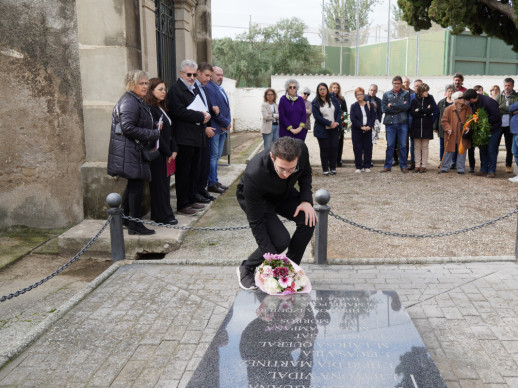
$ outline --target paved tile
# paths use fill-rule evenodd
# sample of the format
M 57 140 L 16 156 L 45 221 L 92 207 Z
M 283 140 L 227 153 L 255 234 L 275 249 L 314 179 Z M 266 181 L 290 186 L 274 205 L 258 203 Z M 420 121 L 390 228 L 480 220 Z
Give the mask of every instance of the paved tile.
M 139 263 L 123 266 L 54 325 L 31 346 L 0 371 L 0 386 L 44 386 L 139 387 L 184 387 L 195 369 L 233 302 L 238 290 L 235 277 L 235 267 L 189 266 Z M 305 266 L 315 289 L 350 290 L 393 290 L 397 292 L 449 387 L 518 387 L 518 269 L 515 263 L 502 263 L 474 263 L 431 265 Z

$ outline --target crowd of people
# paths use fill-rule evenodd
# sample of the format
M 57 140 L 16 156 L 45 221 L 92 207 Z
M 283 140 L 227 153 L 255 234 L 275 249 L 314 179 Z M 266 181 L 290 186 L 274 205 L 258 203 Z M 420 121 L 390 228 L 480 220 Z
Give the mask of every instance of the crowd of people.
M 142 70 L 129 71 L 125 79 L 125 92 L 113 109 L 108 160 L 108 175 L 127 178 L 127 185 L 123 195 L 124 214 L 133 218 L 141 218 L 141 208 L 145 182 L 149 182 L 151 202 L 151 219 L 156 222 L 173 225 L 178 223 L 171 206 L 170 191 L 171 174 L 175 173 L 175 185 L 177 200 L 177 212 L 186 215 L 194 215 L 216 198 L 210 193 L 222 193 L 229 188 L 218 181 L 218 164 L 231 123 L 229 99 L 221 85 L 223 81 L 223 69 L 203 62 L 199 64 L 191 60 L 183 60 L 180 66 L 180 78 L 172 85 L 167 85 L 159 78 L 151 78 Z M 150 235 L 156 232 L 137 221 L 125 221 L 129 234 Z
M 483 86 L 477 85 L 470 89 L 464 88 L 464 74 L 455 73 L 452 84 L 446 85 L 444 95 L 437 101 L 430 93 L 430 87 L 420 79 L 415 80 L 412 89 L 409 77 L 394 76 L 392 80 L 392 89 L 384 93 L 381 99 L 377 96 L 378 86 L 371 84 L 367 92 L 360 86 L 353 91 L 357 102 L 351 105 L 349 112 L 339 84 L 335 82 L 318 84 L 313 101 L 309 103 L 310 89 L 304 88 L 302 96 L 297 94 L 300 86 L 296 79 L 288 79 L 285 84 L 285 95 L 280 97 L 278 109 L 276 103 L 276 93 L 272 88 L 266 90 L 262 107 L 264 147 L 268 149 L 276 138 L 286 136 L 304 140 L 311 127 L 311 115 L 314 121 L 313 132 L 319 143 L 321 167 L 324 175 L 336 175 L 336 167 L 342 167 L 344 128 L 350 126 L 356 173 L 372 171 L 372 152 L 376 137 L 375 129 L 379 128 L 380 123 L 384 123 L 387 144 L 384 165 L 381 173 L 391 172 L 393 167 L 398 165 L 402 173 L 425 173 L 429 171 L 429 143 L 436 135 L 440 139 L 440 163 L 437 167 L 438 173 L 446 173 L 451 170 L 456 170 L 458 174 L 464 174 L 466 157 L 469 162 L 468 172 L 478 176 L 495 177 L 498 153 L 502 135 L 505 139 L 506 153 L 506 173 L 512 173 L 513 154 L 518 166 L 518 110 L 513 106 L 518 100 L 518 94 L 514 89 L 514 79 L 508 78 L 504 79 L 502 90 L 497 84 L 490 87 L 490 97 L 484 93 Z M 490 127 L 489 144 L 479 146 L 480 168 L 475 172 L 475 148 L 471 140 L 474 131 L 465 122 L 482 107 L 487 114 Z M 513 182 L 518 182 L 518 176 L 508 179 Z

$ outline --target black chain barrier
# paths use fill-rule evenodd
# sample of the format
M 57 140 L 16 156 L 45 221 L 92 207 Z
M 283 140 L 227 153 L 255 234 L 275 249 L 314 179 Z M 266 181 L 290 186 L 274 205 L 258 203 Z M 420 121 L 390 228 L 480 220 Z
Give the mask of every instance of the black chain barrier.
M 32 290 L 51 279 L 60 273 L 81 257 L 99 237 L 110 223 L 112 218 L 111 215 L 106 222 L 95 236 L 75 255 L 72 259 L 57 270 L 53 273 L 33 284 L 18 291 L 9 294 L 5 296 L 0 297 L 0 302 L 6 301 Z
M 250 229 L 250 225 L 231 227 L 197 227 L 189 226 L 173 225 L 167 224 L 151 221 L 147 221 L 136 218 L 129 216 L 123 215 L 122 218 L 129 221 L 133 221 L 154 226 L 164 227 L 174 229 L 186 230 L 199 231 L 230 231 Z M 284 223 L 289 222 L 289 220 L 285 219 L 280 221 Z
M 463 233 L 483 228 L 490 225 L 494 224 L 502 220 L 510 217 L 514 214 L 518 213 L 518 207 L 504 215 L 494 219 L 481 224 L 463 229 L 447 232 L 436 233 L 426 234 L 422 234 L 402 233 L 379 230 L 374 228 L 359 224 L 355 222 L 335 214 L 331 210 L 328 215 L 330 215 L 338 220 L 358 228 L 372 232 L 385 235 L 398 237 L 421 238 L 427 238 L 444 237 Z

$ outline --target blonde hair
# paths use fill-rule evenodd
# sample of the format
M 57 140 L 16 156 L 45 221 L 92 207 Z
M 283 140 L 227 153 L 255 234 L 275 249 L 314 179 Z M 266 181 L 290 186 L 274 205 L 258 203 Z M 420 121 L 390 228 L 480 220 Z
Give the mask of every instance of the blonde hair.
M 129 70 L 125 77 L 125 89 L 127 92 L 132 91 L 137 84 L 143 79 L 149 79 L 148 74 L 147 72 L 140 70 Z

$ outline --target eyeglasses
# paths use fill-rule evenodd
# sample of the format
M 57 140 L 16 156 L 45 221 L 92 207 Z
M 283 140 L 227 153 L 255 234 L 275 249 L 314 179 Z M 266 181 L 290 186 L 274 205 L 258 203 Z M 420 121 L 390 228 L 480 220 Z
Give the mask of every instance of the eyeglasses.
M 362 97 L 365 95 L 363 94 L 360 93 L 356 94 L 356 97 Z
M 184 73 L 188 78 L 195 77 L 196 77 L 197 74 L 195 73 L 185 73 L 184 71 Z
M 267 96 L 274 96 L 274 94 L 272 93 L 267 93 Z
M 305 93 L 307 92 L 303 93 L 304 95 L 308 96 L 311 94 L 309 93 Z
M 296 167 L 289 169 L 285 169 L 277 166 L 274 161 L 274 167 L 275 171 L 279 174 L 290 175 L 298 171 L 298 163 Z
M 288 89 L 297 89 L 297 87 L 295 86 L 289 86 Z

